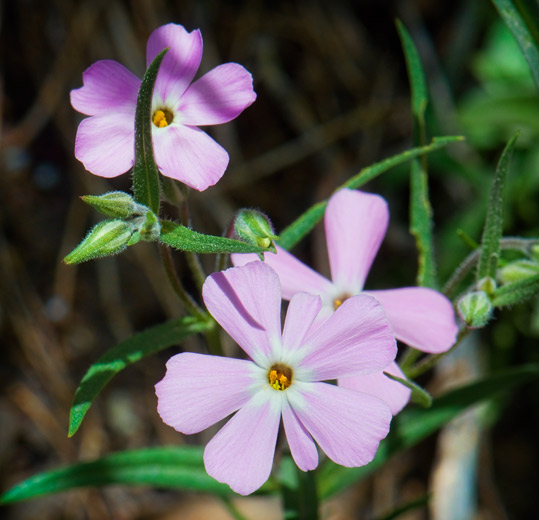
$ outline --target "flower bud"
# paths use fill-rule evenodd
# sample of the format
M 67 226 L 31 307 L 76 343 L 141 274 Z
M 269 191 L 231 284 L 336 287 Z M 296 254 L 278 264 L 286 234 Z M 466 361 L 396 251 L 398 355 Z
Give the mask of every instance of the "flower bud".
M 495 279 L 491 277 L 487 276 L 478 281 L 476 286 L 479 291 L 484 292 L 488 295 L 492 295 L 496 289 L 497 285 Z
M 278 238 L 268 217 L 260 211 L 251 209 L 241 209 L 236 215 L 234 223 L 234 230 L 236 234 L 240 239 L 264 249 L 275 251 L 273 240 Z
M 123 219 L 128 218 L 135 214 L 140 214 L 141 206 L 127 193 L 119 191 L 114 191 L 98 196 L 91 195 L 81 196 L 82 200 L 101 213 L 110 217 Z M 148 208 L 143 207 L 145 211 Z
M 138 231 L 140 234 L 140 239 L 146 241 L 151 241 L 155 240 L 160 236 L 161 228 L 159 220 L 155 214 L 151 210 L 147 210 L 145 214 L 144 219 L 141 226 L 139 227 Z
M 502 285 L 518 281 L 539 274 L 539 263 L 528 260 L 517 260 L 506 265 L 498 271 L 498 279 Z
M 484 291 L 475 291 L 466 294 L 460 298 L 457 304 L 457 310 L 461 318 L 465 323 L 468 328 L 474 329 L 484 327 L 492 315 L 492 305 L 488 296 Z
M 83 241 L 69 254 L 63 260 L 68 264 L 80 263 L 95 258 L 113 255 L 121 252 L 126 248 L 132 236 L 136 231 L 136 225 L 132 222 L 127 222 L 120 220 L 107 220 L 99 223 L 91 230 Z

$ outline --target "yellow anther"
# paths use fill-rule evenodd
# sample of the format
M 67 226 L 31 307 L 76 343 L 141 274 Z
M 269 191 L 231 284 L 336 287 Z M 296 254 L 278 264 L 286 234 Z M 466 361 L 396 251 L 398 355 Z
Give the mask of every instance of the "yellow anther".
M 169 125 L 172 121 L 173 117 L 172 113 L 168 110 L 164 109 L 163 110 L 159 109 L 154 112 L 152 119 L 153 124 L 159 128 L 163 128 Z
M 335 299 L 333 303 L 334 309 L 335 311 L 341 304 L 342 306 L 343 301 L 339 299 Z
M 292 370 L 288 366 L 277 364 L 271 369 L 268 375 L 268 381 L 271 387 L 275 389 L 280 391 L 285 390 L 291 385 L 292 374 Z

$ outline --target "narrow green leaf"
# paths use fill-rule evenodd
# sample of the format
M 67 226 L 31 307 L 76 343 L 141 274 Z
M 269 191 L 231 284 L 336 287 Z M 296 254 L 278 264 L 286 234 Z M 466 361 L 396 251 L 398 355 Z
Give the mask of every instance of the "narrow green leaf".
M 512 0 L 492 0 L 493 3 L 505 24 L 514 36 L 528 64 L 537 89 L 539 90 L 539 49 L 534 38 L 534 30 L 537 29 L 532 27 L 532 32 L 525 22 L 528 12 L 523 12 L 523 17 Z M 518 2 L 523 4 L 528 2 Z
M 328 462 L 318 472 L 319 493 L 320 499 L 324 500 L 337 493 L 370 474 L 385 463 L 391 455 L 401 450 L 413 446 L 448 423 L 471 406 L 492 398 L 519 385 L 539 378 L 539 364 L 529 364 L 507 370 L 471 384 L 453 390 L 434 400 L 432 406 L 427 409 L 415 407 L 407 409 L 394 418 L 388 437 L 381 443 L 375 458 L 370 464 L 357 468 L 347 468 Z
M 160 198 L 159 172 L 154 157 L 152 139 L 152 125 L 151 114 L 153 89 L 160 65 L 168 49 L 165 49 L 156 56 L 144 75 L 138 95 L 135 119 L 135 161 L 133 171 L 133 190 L 136 201 L 148 207 L 157 215 L 159 214 Z
M 425 408 L 431 407 L 432 403 L 432 396 L 424 389 L 413 381 L 395 376 L 387 372 L 383 372 L 387 377 L 405 386 L 410 389 L 412 393 L 411 398 L 412 402 L 416 403 Z
M 364 168 L 357 174 L 340 186 L 336 191 L 343 188 L 356 189 L 393 167 L 411 160 L 422 155 L 436 151 L 454 142 L 462 141 L 465 138 L 458 136 L 448 136 L 444 137 L 435 137 L 429 145 L 411 149 Z M 286 228 L 281 234 L 277 243 L 285 249 L 289 250 L 311 231 L 314 227 L 322 218 L 327 204 L 327 200 L 318 203 L 313 206 Z
M 410 216 L 410 232 L 414 236 L 418 253 L 418 272 L 417 281 L 418 285 L 434 288 L 437 286 L 432 233 L 432 211 L 428 194 L 427 166 L 424 155 L 421 161 L 418 157 L 411 162 Z M 428 102 L 428 94 L 425 76 L 417 48 L 403 24 L 397 19 L 397 26 L 406 61 L 409 80 L 411 87 L 411 106 L 413 118 L 414 138 L 414 146 L 424 145 L 426 141 L 426 132 L 425 113 Z
M 203 461 L 203 448 L 196 446 L 179 446 L 177 447 L 164 447 L 120 452 L 109 455 L 95 461 L 78 464 L 38 474 L 20 483 L 2 495 L 0 503 L 5 504 L 60 492 L 84 486 L 101 486 L 113 484 L 143 485 L 209 492 L 224 495 L 233 494 L 229 487 L 216 481 L 206 473 Z
M 502 237 L 503 227 L 503 201 L 506 177 L 508 172 L 513 151 L 519 133 L 517 132 L 510 140 L 507 144 L 499 160 L 491 187 L 486 217 L 481 242 L 481 252 L 478 263 L 477 272 L 477 281 L 488 277 L 494 279 L 496 275 L 496 271 L 500 254 L 500 241 Z
M 209 321 L 205 321 L 192 317 L 183 317 L 150 328 L 134 335 L 130 338 L 121 342 L 109 350 L 89 368 L 76 391 L 73 404 L 70 413 L 70 419 L 68 436 L 73 436 L 80 426 L 94 399 L 110 380 L 121 370 L 145 357 L 178 343 L 187 337 L 196 333 L 208 331 L 213 324 Z
M 272 244 L 267 248 L 263 248 L 244 242 L 219 236 L 201 234 L 181 225 L 176 224 L 170 221 L 162 221 L 162 229 L 160 241 L 179 250 L 197 253 L 261 253 L 271 250 Z
M 496 289 L 493 294 L 492 302 L 495 307 L 502 307 L 520 303 L 528 299 L 539 295 L 539 275 L 535 275 L 503 286 Z

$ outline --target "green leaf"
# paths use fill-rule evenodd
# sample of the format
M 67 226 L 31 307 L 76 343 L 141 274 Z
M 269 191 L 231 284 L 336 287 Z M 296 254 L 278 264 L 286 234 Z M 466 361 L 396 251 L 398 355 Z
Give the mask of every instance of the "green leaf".
M 410 218 L 410 232 L 414 236 L 418 253 L 418 272 L 417 281 L 418 285 L 434 288 L 437 286 L 432 233 L 432 211 L 428 195 L 427 167 L 424 155 L 421 161 L 417 158 L 411 162 Z M 428 102 L 427 86 L 424 72 L 416 46 L 403 24 L 397 19 L 397 27 L 405 55 L 409 80 L 411 87 L 411 104 L 414 126 L 414 145 L 419 146 L 426 143 L 426 132 L 425 113 Z
M 267 248 L 262 248 L 255 245 L 240 241 L 219 236 L 201 234 L 181 225 L 176 224 L 170 221 L 162 221 L 162 229 L 160 241 L 179 250 L 197 253 L 262 253 L 271 249 L 272 244 Z
M 133 171 L 133 190 L 136 201 L 148 207 L 157 215 L 159 214 L 160 196 L 159 171 L 155 162 L 152 141 L 152 122 L 151 117 L 153 89 L 160 65 L 168 49 L 165 49 L 156 56 L 144 75 L 138 95 L 135 119 L 135 161 Z
M 431 395 L 424 389 L 413 381 L 395 376 L 387 372 L 383 372 L 388 378 L 400 383 L 410 389 L 412 393 L 411 398 L 412 402 L 416 403 L 421 406 L 425 408 L 431 407 L 433 401 Z
M 453 390 L 434 400 L 432 405 L 429 409 L 417 408 L 410 408 L 400 413 L 393 421 L 389 436 L 381 443 L 375 458 L 370 464 L 357 468 L 345 468 L 330 462 L 326 463 L 318 472 L 319 480 L 319 499 L 324 500 L 343 490 L 348 486 L 367 476 L 387 461 L 390 456 L 399 451 L 414 445 L 444 426 L 471 406 L 492 398 L 501 393 L 522 384 L 539 378 L 539 364 L 529 364 L 507 370 L 471 384 Z
M 528 299 L 539 295 L 539 275 L 536 275 L 505 285 L 494 290 L 492 298 L 492 302 L 495 307 L 500 307 L 512 305 L 520 303 Z
M 491 187 L 485 223 L 481 241 L 481 252 L 478 263 L 477 272 L 477 281 L 481 280 L 485 278 L 495 279 L 500 253 L 500 241 L 502 237 L 503 227 L 503 201 L 506 177 L 508 172 L 513 151 L 519 133 L 517 132 L 510 140 L 507 144 L 499 160 Z
M 519 12 L 517 5 L 524 7 L 530 3 L 524 1 L 514 2 L 510 0 L 492 0 L 493 3 L 504 22 L 515 38 L 529 66 L 537 89 L 539 90 L 539 51 L 537 43 L 534 39 L 534 33 L 537 37 L 537 21 L 533 19 L 533 15 L 537 8 L 529 10 L 526 8 Z M 535 22 L 530 28 L 526 23 L 526 20 Z M 528 16 L 531 12 L 532 16 Z
M 153 354 L 178 343 L 187 337 L 196 333 L 208 331 L 213 323 L 192 317 L 183 317 L 150 328 L 134 335 L 130 338 L 121 342 L 109 350 L 89 368 L 76 391 L 73 405 L 70 412 L 69 436 L 75 435 L 94 399 L 110 380 L 123 369 L 149 355 Z
M 196 446 L 179 446 L 177 447 L 164 447 L 120 452 L 109 455 L 95 461 L 78 464 L 38 474 L 20 483 L 2 495 L 0 503 L 5 504 L 60 492 L 84 486 L 100 486 L 114 484 L 145 485 L 208 492 L 223 495 L 233 494 L 229 487 L 216 481 L 206 473 L 203 462 L 203 448 Z
M 435 137 L 429 145 L 411 149 L 386 159 L 378 163 L 362 169 L 359 173 L 351 178 L 338 188 L 336 191 L 343 188 L 356 189 L 393 167 L 411 160 L 424 154 L 430 153 L 440 149 L 451 143 L 462 141 L 463 137 L 457 136 Z M 281 234 L 277 243 L 286 250 L 290 249 L 309 233 L 322 218 L 327 204 L 327 200 L 318 203 L 313 206 L 286 228 Z

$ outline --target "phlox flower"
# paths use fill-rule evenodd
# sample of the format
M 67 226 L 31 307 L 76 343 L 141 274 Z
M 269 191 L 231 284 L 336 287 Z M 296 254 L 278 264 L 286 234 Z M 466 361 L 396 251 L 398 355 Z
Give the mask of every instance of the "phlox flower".
M 371 295 L 381 304 L 392 326 L 397 339 L 424 352 L 439 353 L 446 351 L 454 344 L 458 330 L 452 305 L 444 295 L 432 289 L 420 287 L 411 287 L 383 290 L 363 290 L 365 280 L 387 230 L 389 213 L 386 201 L 380 196 L 355 190 L 343 189 L 334 194 L 330 199 L 325 213 L 325 228 L 331 275 L 331 281 L 314 271 L 283 249 L 277 246 L 277 254 L 265 253 L 264 260 L 278 273 L 281 283 L 283 298 L 289 300 L 300 290 L 321 296 L 323 308 L 316 319 L 321 322 L 331 316 L 340 305 L 358 295 Z M 387 402 L 394 414 L 401 410 L 409 400 L 410 390 L 379 372 L 364 376 L 357 376 L 339 380 L 339 385 L 379 396 Z M 258 259 L 256 255 L 246 254 L 236 254 L 231 256 L 235 265 L 241 265 Z M 395 362 L 383 371 L 404 379 L 404 375 Z
M 253 262 L 248 265 L 214 273 L 205 281 L 202 297 L 210 313 L 246 353 L 249 359 L 237 359 L 192 353 L 177 354 L 168 361 L 166 375 L 156 386 L 159 414 L 165 423 L 186 434 L 197 433 L 236 412 L 207 445 L 204 452 L 204 464 L 209 475 L 241 494 L 249 494 L 259 488 L 270 476 L 281 417 L 292 456 L 301 471 L 313 470 L 318 464 L 317 443 L 331 460 L 348 467 L 362 466 L 372 460 L 380 442 L 387 434 L 392 416 L 388 406 L 376 397 L 322 382 L 354 374 L 380 371 L 390 364 L 396 353 L 395 340 L 382 308 L 374 298 L 364 295 L 347 301 L 322 325 L 313 330 L 311 326 L 321 308 L 320 297 L 299 292 L 291 299 L 282 333 L 280 316 L 281 294 L 279 278 L 269 266 L 261 262 Z
M 189 32 L 181 25 L 167 24 L 153 31 L 147 43 L 146 62 L 148 67 L 162 49 L 170 47 L 162 62 L 154 87 L 152 103 L 152 136 L 156 163 L 162 174 L 202 192 L 221 178 L 228 164 L 229 158 L 226 151 L 198 126 L 213 125 L 225 123 L 235 118 L 256 99 L 250 73 L 237 63 L 226 63 L 215 68 L 191 84 L 200 64 L 203 46 L 200 30 Z M 75 110 L 90 116 L 82 121 L 78 128 L 75 145 L 75 155 L 91 173 L 104 177 L 114 177 L 128 171 L 134 165 L 134 124 L 137 98 L 141 80 L 118 62 L 111 60 L 100 60 L 83 72 L 83 87 L 71 91 L 71 103 Z

